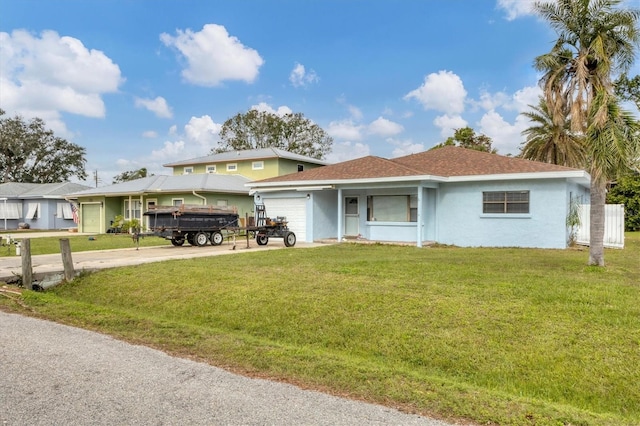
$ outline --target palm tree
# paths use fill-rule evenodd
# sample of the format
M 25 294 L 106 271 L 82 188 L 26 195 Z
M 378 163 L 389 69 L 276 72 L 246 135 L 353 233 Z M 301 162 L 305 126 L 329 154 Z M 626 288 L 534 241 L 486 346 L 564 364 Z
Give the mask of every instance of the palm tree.
M 533 111 L 521 113 L 532 122 L 531 126 L 521 133 L 526 136 L 526 141 L 522 144 L 521 151 L 519 156 L 526 159 L 577 168 L 585 168 L 586 160 L 583 139 L 571 131 L 571 122 L 566 109 L 564 114 L 552 114 L 545 99 L 541 96 L 538 106 L 529 105 Z
M 558 35 L 558 39 L 549 53 L 536 57 L 535 67 L 544 73 L 541 82 L 545 99 L 554 117 L 569 111 L 572 132 L 583 141 L 586 158 L 585 168 L 591 175 L 591 219 L 589 265 L 604 266 L 604 207 L 607 182 L 631 164 L 633 152 L 637 152 L 638 139 L 635 125 L 626 112 L 622 111 L 614 94 L 612 73 L 626 71 L 633 64 L 640 37 L 636 24 L 640 15 L 640 11 L 632 9 L 622 9 L 618 7 L 622 0 L 558 0 L 554 3 L 536 3 L 534 7 L 538 14 L 548 21 Z

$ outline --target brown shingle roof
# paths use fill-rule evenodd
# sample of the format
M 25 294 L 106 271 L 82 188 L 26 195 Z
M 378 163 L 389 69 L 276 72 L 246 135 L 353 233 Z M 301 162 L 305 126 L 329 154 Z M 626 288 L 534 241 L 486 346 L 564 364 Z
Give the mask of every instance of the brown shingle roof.
M 448 146 L 419 153 L 393 159 L 391 161 L 420 171 L 426 175 L 434 175 L 446 177 L 455 176 L 485 175 L 494 174 L 549 172 L 558 172 L 575 171 L 576 169 L 540 162 L 504 156 L 457 147 Z
M 429 175 L 444 177 L 501 174 L 547 172 L 559 172 L 576 171 L 576 169 L 545 163 L 498 155 L 457 147 L 448 146 L 389 160 L 374 156 L 370 156 L 313 169 L 307 171 L 261 180 L 260 183 L 277 182 L 308 181 L 325 181 L 359 179 Z

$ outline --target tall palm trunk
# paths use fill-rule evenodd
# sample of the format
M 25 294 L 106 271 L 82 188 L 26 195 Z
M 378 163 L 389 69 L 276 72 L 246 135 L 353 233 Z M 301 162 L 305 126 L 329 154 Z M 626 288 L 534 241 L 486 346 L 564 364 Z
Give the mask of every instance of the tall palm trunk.
M 604 250 L 605 210 L 606 188 L 606 180 L 592 177 L 590 188 L 590 234 L 589 257 L 589 265 L 600 266 L 604 266 Z

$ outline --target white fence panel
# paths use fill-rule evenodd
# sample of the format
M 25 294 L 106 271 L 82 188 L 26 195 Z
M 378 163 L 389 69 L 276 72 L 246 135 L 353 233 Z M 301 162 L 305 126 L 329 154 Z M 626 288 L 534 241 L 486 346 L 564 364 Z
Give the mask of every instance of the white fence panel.
M 604 246 L 610 248 L 624 248 L 624 205 L 620 204 L 607 204 L 605 207 L 605 221 Z M 582 204 L 579 209 L 580 217 L 580 225 L 577 230 L 576 237 L 576 243 L 583 245 L 589 245 L 590 237 L 590 204 Z

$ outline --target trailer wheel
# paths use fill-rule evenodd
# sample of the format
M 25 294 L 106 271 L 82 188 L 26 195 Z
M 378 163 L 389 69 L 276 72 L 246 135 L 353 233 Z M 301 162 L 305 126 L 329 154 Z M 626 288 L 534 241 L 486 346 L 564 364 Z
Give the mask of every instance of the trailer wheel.
M 268 241 L 268 236 L 263 234 L 258 234 L 256 237 L 256 241 L 258 245 L 267 245 Z
M 220 245 L 223 243 L 224 239 L 224 237 L 221 232 L 217 231 L 211 233 L 210 240 L 212 245 Z
M 183 237 L 177 237 L 179 238 L 175 238 L 171 239 L 171 241 L 172 245 L 176 246 L 180 246 L 184 245 L 185 241 L 185 238 Z
M 286 247 L 292 247 L 295 245 L 296 241 L 296 237 L 294 233 L 292 232 L 286 232 L 284 236 L 284 243 Z
M 206 233 L 202 232 L 197 232 L 194 238 L 195 244 L 195 245 L 200 247 L 205 245 L 208 243 L 209 239 Z
M 196 245 L 194 237 L 194 234 L 190 233 L 186 234 L 186 239 L 189 244 L 193 246 L 195 246 Z

